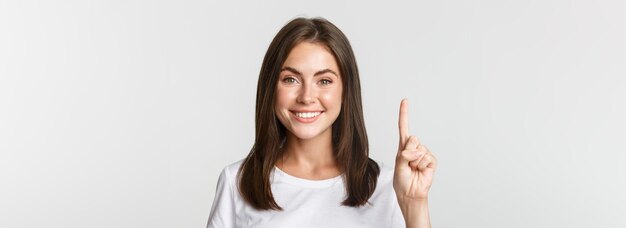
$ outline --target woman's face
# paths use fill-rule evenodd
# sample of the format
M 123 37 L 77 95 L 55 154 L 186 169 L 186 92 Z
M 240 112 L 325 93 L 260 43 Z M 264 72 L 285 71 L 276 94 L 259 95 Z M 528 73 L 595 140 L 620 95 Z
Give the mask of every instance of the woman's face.
M 311 139 L 323 135 L 332 136 L 332 125 L 340 113 L 342 97 L 342 83 L 339 69 L 335 58 L 323 45 L 309 42 L 301 42 L 292 49 L 282 67 L 277 85 L 276 112 L 277 117 L 290 133 L 301 139 Z

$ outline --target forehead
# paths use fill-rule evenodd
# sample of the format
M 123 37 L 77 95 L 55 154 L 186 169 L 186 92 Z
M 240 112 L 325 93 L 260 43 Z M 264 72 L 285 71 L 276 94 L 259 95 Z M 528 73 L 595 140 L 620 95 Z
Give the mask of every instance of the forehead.
M 317 43 L 307 42 L 300 42 L 294 46 L 290 52 L 287 58 L 282 67 L 291 67 L 296 69 L 306 74 L 307 72 L 309 73 L 319 71 L 319 70 L 330 69 L 336 72 L 339 72 L 338 64 L 334 56 L 325 45 Z

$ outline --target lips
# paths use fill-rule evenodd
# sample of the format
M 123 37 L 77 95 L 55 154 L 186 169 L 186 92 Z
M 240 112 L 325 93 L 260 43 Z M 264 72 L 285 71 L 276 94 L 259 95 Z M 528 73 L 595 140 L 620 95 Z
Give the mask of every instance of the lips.
M 306 123 L 311 123 L 316 121 L 323 112 L 324 111 L 316 110 L 290 110 L 291 113 L 294 118 L 295 119 L 299 122 Z

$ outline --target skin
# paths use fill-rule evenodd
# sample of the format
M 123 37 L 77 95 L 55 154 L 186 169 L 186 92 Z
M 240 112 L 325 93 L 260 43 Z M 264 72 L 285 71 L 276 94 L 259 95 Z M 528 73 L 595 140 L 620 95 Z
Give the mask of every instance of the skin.
M 341 109 L 342 83 L 337 63 L 334 57 L 323 45 L 307 42 L 303 42 L 296 45 L 291 51 L 282 67 L 277 86 L 276 114 L 278 119 L 288 130 L 284 157 L 275 165 L 288 174 L 301 178 L 315 180 L 329 179 L 341 174 L 335 161 L 332 151 L 332 125 L 337 118 Z M 437 164 L 437 160 L 427 148 L 416 137 L 409 134 L 408 123 L 408 101 L 403 99 L 400 106 L 399 121 L 399 144 L 396 157 L 393 186 L 407 226 L 413 228 L 423 228 L 430 227 L 428 204 L 428 194 Z M 302 123 L 297 121 L 293 110 L 315 110 L 323 111 L 314 123 Z
M 420 228 L 431 227 L 429 216 L 428 203 L 428 193 L 432 184 L 433 178 L 437 165 L 437 160 L 425 145 L 421 144 L 418 138 L 409 134 L 408 107 L 408 99 L 403 99 L 400 104 L 399 119 L 399 143 L 395 167 L 393 183 L 397 198 L 407 226 L 413 228 Z
M 285 155 L 277 165 L 280 169 L 294 176 L 307 179 L 319 180 L 330 178 L 341 175 L 332 152 L 332 125 L 337 118 L 341 109 L 342 83 L 338 66 L 333 55 L 323 45 L 307 42 L 303 42 L 296 45 L 290 52 L 282 67 L 276 91 L 277 95 L 276 108 L 277 117 L 287 130 L 287 138 L 285 147 Z M 316 110 L 323 111 L 314 123 L 299 123 L 292 112 L 295 110 Z

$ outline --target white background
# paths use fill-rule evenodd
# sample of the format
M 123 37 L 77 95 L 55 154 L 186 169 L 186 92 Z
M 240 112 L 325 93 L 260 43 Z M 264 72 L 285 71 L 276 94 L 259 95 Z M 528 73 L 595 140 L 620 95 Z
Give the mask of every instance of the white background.
M 255 88 L 262 58 L 274 34 L 295 16 L 324 16 L 345 32 L 354 47 L 361 74 L 365 115 L 373 159 L 392 165 L 397 147 L 397 108 L 402 97 L 409 98 L 411 131 L 438 156 L 440 164 L 430 198 L 432 223 L 436 227 L 626 227 L 626 159 L 624 143 L 626 139 L 626 4 L 622 1 L 537 0 L 533 1 L 467 1 L 457 0 L 366 3 L 359 1 L 309 1 L 300 4 L 289 1 L 13 1 L 0 1 L 0 227 L 205 227 L 219 173 L 223 167 L 245 157 L 253 144 Z

